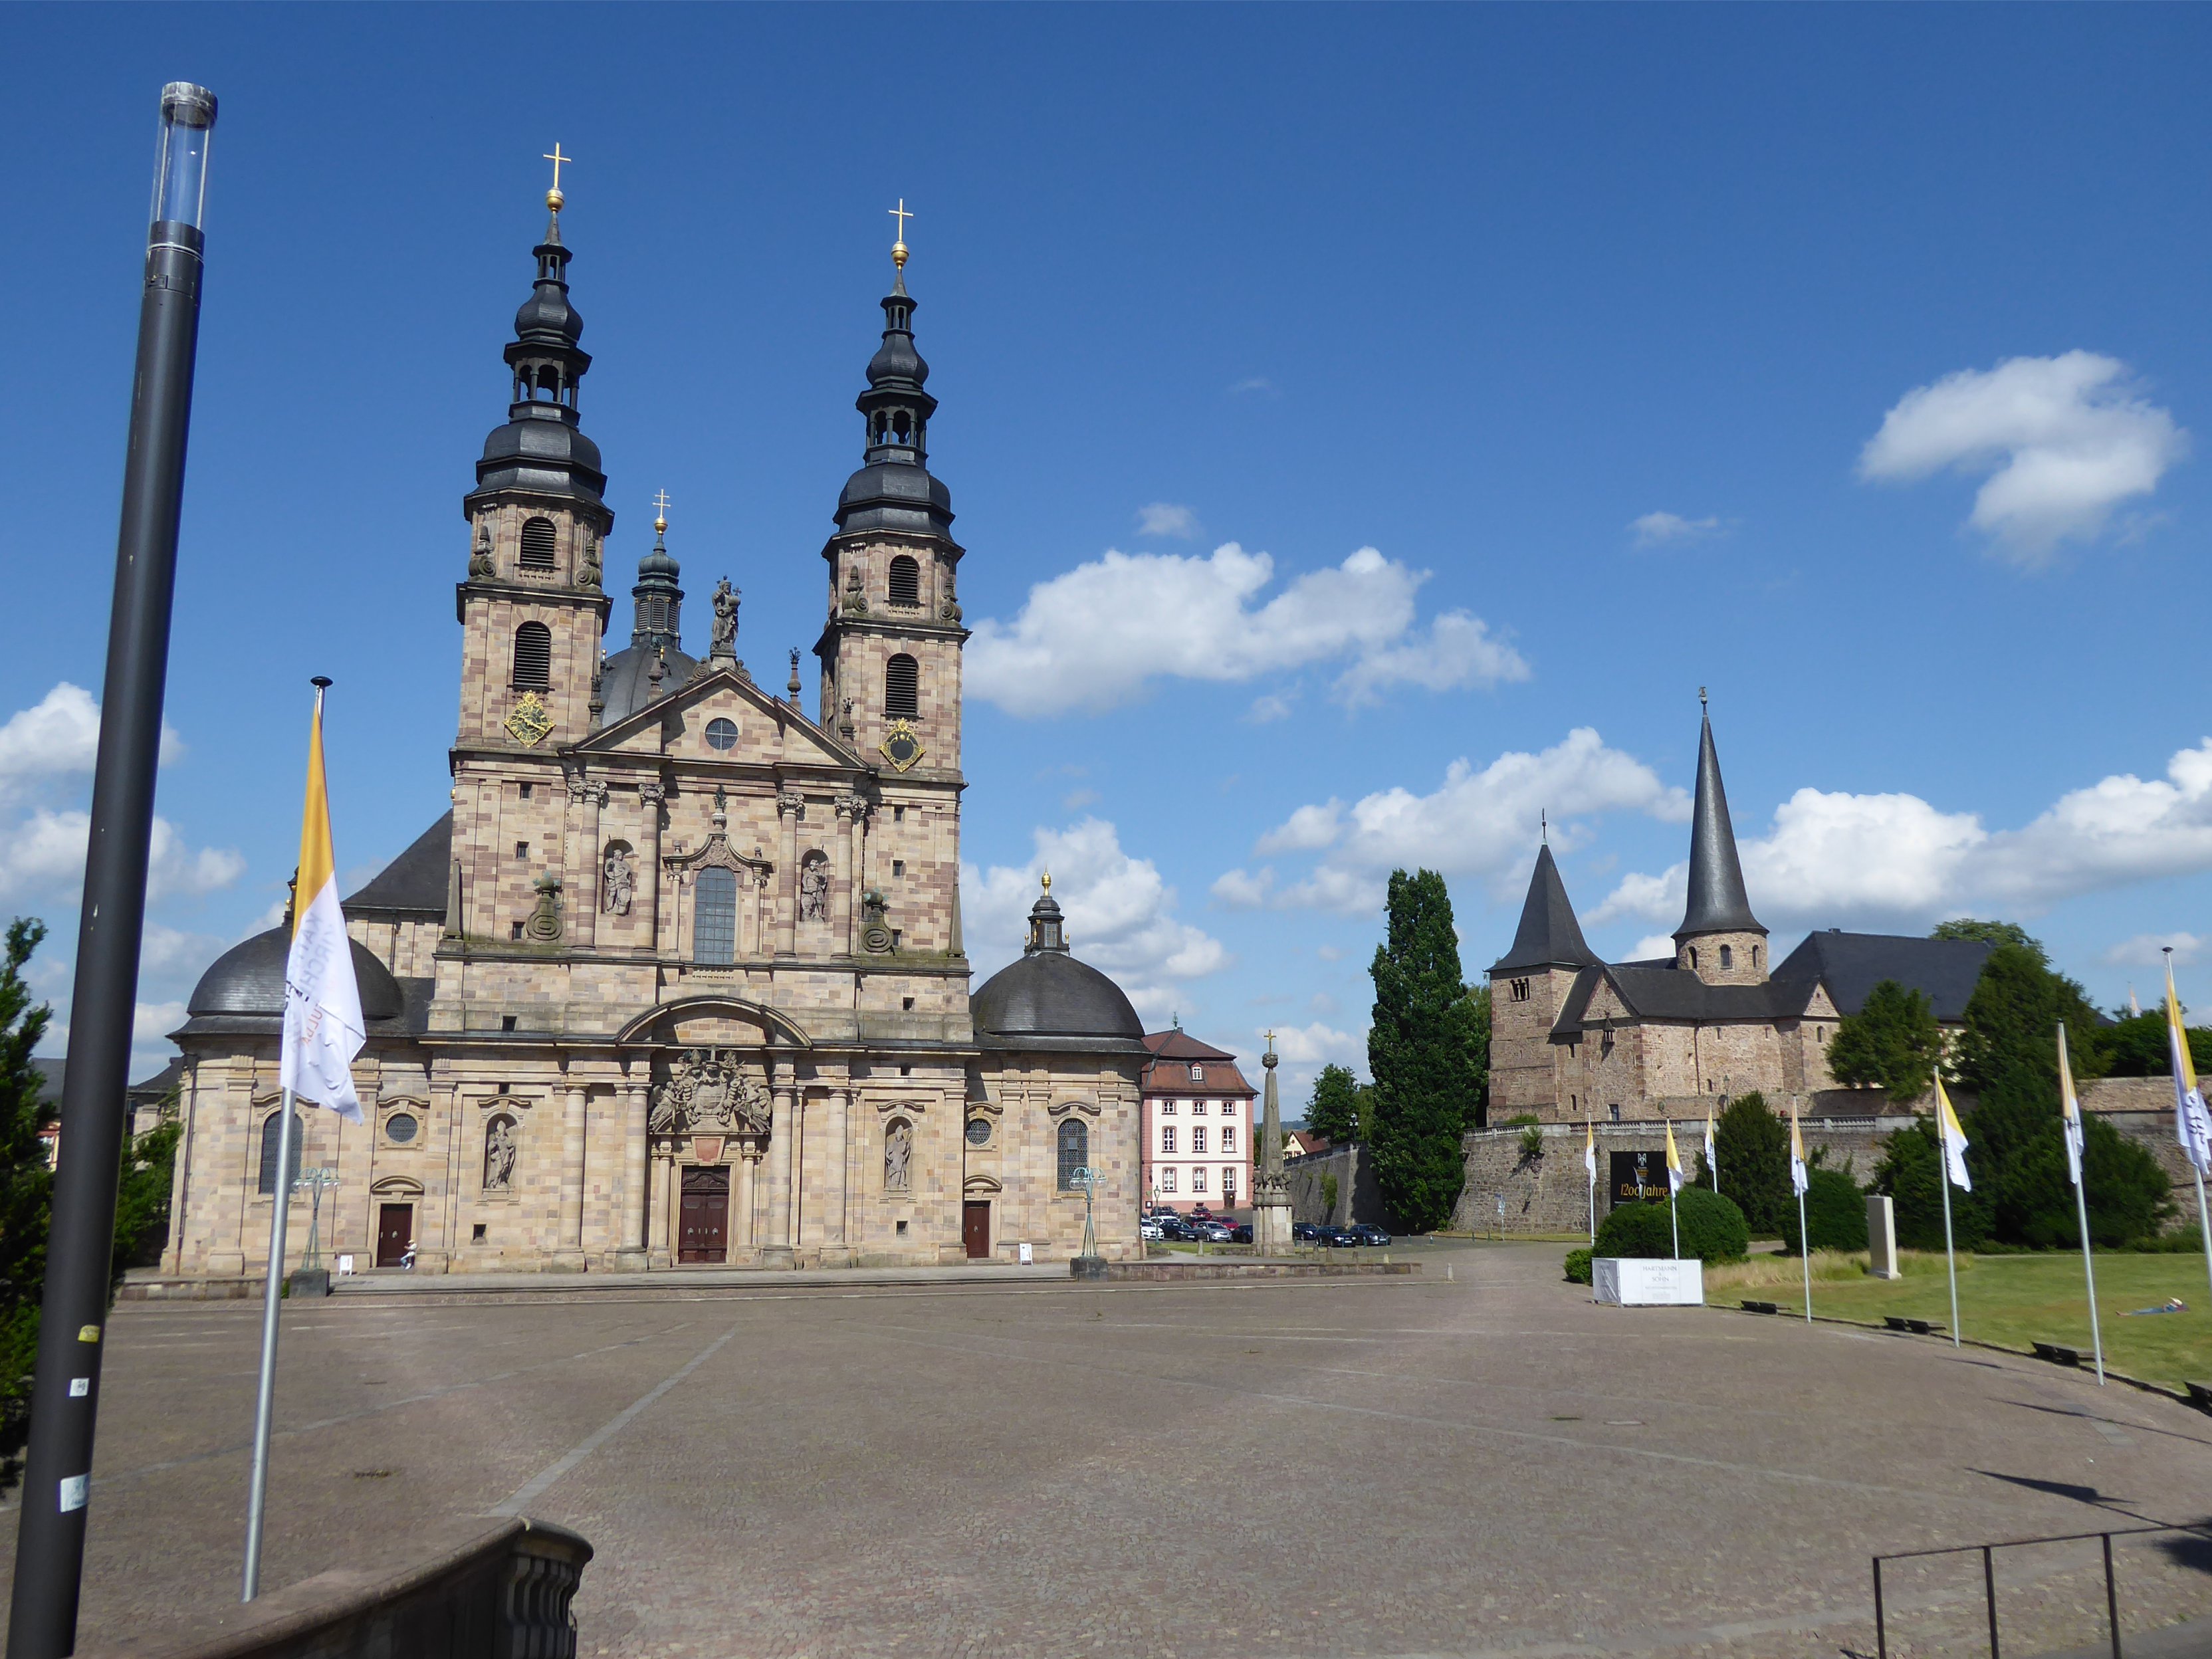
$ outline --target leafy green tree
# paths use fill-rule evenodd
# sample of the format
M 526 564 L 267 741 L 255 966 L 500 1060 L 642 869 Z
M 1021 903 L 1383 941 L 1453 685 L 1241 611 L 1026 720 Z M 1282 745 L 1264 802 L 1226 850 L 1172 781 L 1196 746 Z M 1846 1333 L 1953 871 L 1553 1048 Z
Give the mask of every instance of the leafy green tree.
M 1696 1188 L 1686 1188 L 1674 1199 L 1672 1215 L 1667 1200 L 1617 1206 L 1601 1221 L 1594 1254 L 1601 1257 L 1658 1259 L 1673 1256 L 1678 1225 L 1681 1256 L 1711 1262 L 1741 1261 L 1747 1252 L 1749 1233 L 1742 1212 L 1729 1197 Z
M 1902 1248 L 1941 1251 L 1945 1243 L 1942 1185 L 1945 1177 L 1933 1119 L 1923 1116 L 1907 1127 L 1893 1133 L 1883 1144 L 1884 1157 L 1876 1170 L 1872 1191 L 1892 1197 L 1897 1240 Z M 1954 1239 L 1958 1249 L 1970 1250 L 1987 1240 L 1990 1232 L 1990 1205 L 1977 1176 L 1977 1190 L 1970 1193 L 1953 1188 L 1950 1194 Z M 1970 1150 L 1969 1173 L 1973 1173 Z
M 1475 1079 L 1469 1120 L 1463 1127 L 1469 1129 L 1486 1127 L 1488 1112 L 1492 1018 L 1492 994 L 1487 982 L 1467 987 L 1466 1000 L 1470 1006 L 1469 1023 L 1469 1057 Z
M 2042 944 L 2014 922 L 1986 921 L 1968 918 L 1960 918 L 1937 924 L 1929 936 L 1937 939 L 1979 940 L 1996 945 L 2014 945 L 2029 951 L 2047 965 L 2048 954 Z
M 122 1154 L 112 1265 L 112 1289 L 118 1287 L 128 1267 L 157 1265 L 167 1235 L 176 1151 L 181 1137 L 181 1123 L 168 1114 L 165 1102 L 164 1121 L 134 1141 L 126 1137 Z
M 2166 1016 L 2162 1011 L 2150 1011 L 2139 1015 L 2123 1017 L 2098 1033 L 2098 1044 L 2106 1066 L 2104 1075 L 2136 1077 L 2164 1076 L 2170 1073 L 2171 1061 Z M 2193 1063 L 2202 1074 L 2212 1068 L 2212 1028 L 2197 1027 L 2185 1030 Z
M 1858 1013 L 1843 1018 L 1827 1049 L 1827 1066 L 1838 1081 L 1850 1086 L 1877 1085 L 1886 1089 L 1893 1103 L 1913 1099 L 1928 1091 L 1940 1050 L 1940 1032 L 1929 997 L 1893 980 L 1881 981 L 1869 991 Z
M 1332 1063 L 1324 1066 L 1314 1079 L 1305 1115 L 1305 1129 L 1337 1145 L 1359 1139 L 1358 1091 L 1351 1070 L 1341 1065 Z
M 1789 1175 L 1789 1140 L 1787 1125 L 1769 1109 L 1760 1092 L 1752 1091 L 1735 1097 L 1716 1121 L 1715 1141 L 1720 1168 L 1720 1190 L 1740 1207 L 1754 1237 L 1778 1237 L 1784 1207 L 1795 1203 Z M 1701 1149 L 1696 1154 L 1698 1187 L 1711 1189 L 1715 1184 Z
M 19 917 L 9 926 L 0 961 L 0 1492 L 12 1487 L 21 1477 L 21 1455 L 27 1438 L 48 1228 L 51 1179 L 39 1137 L 41 1074 L 31 1058 L 48 1024 L 49 1011 L 43 1004 L 33 1006 L 21 972 L 46 932 L 41 921 Z
M 1803 1209 L 1813 1249 L 1864 1250 L 1869 1244 L 1863 1194 L 1848 1172 L 1827 1168 L 1810 1168 Z M 1792 1204 L 1784 1211 L 1781 1231 L 1786 1254 L 1802 1254 L 1794 1194 Z
M 1374 1091 L 1374 1125 L 1370 1141 L 1382 1198 L 1400 1226 L 1411 1232 L 1429 1232 L 1449 1219 L 1465 1178 L 1462 1135 L 1476 1114 L 1479 1085 L 1473 1060 L 1474 1008 L 1465 990 L 1450 902 L 1443 878 L 1435 872 L 1398 870 L 1389 882 L 1386 937 L 1370 966 L 1376 993 L 1368 1051 Z

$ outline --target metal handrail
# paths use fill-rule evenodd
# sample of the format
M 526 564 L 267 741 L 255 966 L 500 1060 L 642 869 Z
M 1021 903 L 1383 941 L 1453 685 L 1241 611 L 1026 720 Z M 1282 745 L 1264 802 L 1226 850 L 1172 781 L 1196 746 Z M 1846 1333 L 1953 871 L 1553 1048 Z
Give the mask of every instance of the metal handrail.
M 2117 1593 L 2112 1545 L 2112 1538 L 2169 1532 L 2212 1536 L 2212 1524 L 2151 1524 L 2138 1527 L 2010 1540 L 1978 1545 L 1945 1547 L 1877 1554 L 1871 1558 L 1877 1642 L 1877 1659 L 1888 1659 L 1882 1577 L 1883 1562 L 1978 1552 L 1983 1559 L 1990 1659 L 2001 1659 L 1994 1571 L 1994 1551 L 2001 1549 L 2099 1539 L 2101 1542 L 2109 1632 L 2112 1659 L 2123 1659 L 2117 1604 Z

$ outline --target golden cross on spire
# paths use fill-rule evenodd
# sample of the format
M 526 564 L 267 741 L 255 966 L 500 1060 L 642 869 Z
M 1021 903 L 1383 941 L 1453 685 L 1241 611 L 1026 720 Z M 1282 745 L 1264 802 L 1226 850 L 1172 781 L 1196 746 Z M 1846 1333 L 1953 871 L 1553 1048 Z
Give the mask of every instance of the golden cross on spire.
M 549 208 L 556 214 L 562 208 L 565 200 L 560 187 L 560 171 L 562 165 L 572 164 L 575 158 L 566 156 L 562 152 L 557 140 L 555 150 L 541 157 L 553 162 L 553 184 L 546 197 Z
M 654 501 L 657 512 L 655 527 L 657 532 L 665 532 L 666 526 L 666 510 L 671 500 L 664 489 L 656 492 Z
M 892 253 L 896 265 L 902 269 L 908 252 L 903 239 L 903 227 L 906 221 L 915 216 L 904 209 L 902 196 L 895 209 L 886 211 L 897 220 L 897 232 Z

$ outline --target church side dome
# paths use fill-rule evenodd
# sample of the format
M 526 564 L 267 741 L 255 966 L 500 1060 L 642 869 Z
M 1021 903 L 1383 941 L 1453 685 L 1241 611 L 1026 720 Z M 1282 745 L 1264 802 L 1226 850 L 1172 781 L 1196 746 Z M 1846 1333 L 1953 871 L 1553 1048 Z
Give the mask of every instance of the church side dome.
M 291 938 L 289 925 L 280 925 L 232 947 L 206 969 L 187 1002 L 189 1016 L 254 1016 L 282 1018 L 284 1003 L 284 977 Z M 404 1008 L 401 988 L 387 969 L 358 941 L 349 941 L 364 1018 L 371 1022 L 397 1018 Z
M 1066 945 L 1061 911 L 1048 890 L 1031 910 L 1030 934 L 1023 957 L 991 977 L 971 994 L 971 1017 L 977 1031 L 990 1036 L 1142 1039 L 1145 1027 L 1124 992 L 1104 974 L 1075 958 Z

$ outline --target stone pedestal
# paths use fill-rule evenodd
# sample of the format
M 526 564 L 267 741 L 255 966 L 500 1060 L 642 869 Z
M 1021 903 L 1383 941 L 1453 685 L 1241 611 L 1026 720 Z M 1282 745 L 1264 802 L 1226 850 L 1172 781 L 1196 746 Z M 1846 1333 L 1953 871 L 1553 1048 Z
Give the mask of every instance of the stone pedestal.
M 1903 1277 L 1898 1259 L 1893 1201 L 1889 1195 L 1870 1194 L 1865 1199 L 1869 1243 L 1869 1272 L 1872 1277 L 1893 1280 Z
M 1079 1279 L 1103 1280 L 1107 1273 L 1107 1260 L 1102 1256 L 1079 1255 L 1071 1258 L 1071 1277 Z
M 1253 1243 L 1255 1254 L 1263 1256 L 1288 1254 L 1293 1248 L 1293 1211 L 1286 1185 L 1270 1191 L 1264 1188 L 1255 1194 L 1254 1200 Z

